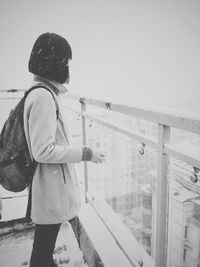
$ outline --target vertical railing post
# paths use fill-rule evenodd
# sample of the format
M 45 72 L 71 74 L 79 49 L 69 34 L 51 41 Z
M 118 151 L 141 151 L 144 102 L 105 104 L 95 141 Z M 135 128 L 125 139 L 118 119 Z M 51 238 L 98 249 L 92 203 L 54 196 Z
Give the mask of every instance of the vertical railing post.
M 86 105 L 84 99 L 85 98 L 81 98 L 80 100 L 81 106 L 82 122 L 82 132 L 83 146 L 86 146 L 86 122 L 84 114 L 86 111 Z M 85 195 L 85 200 L 86 204 L 88 202 L 87 198 L 88 188 L 88 170 L 87 161 L 84 161 L 84 179 Z
M 168 223 L 168 211 L 167 213 L 168 207 L 168 173 L 169 161 L 168 157 L 164 152 L 164 144 L 170 142 L 170 127 L 164 125 L 158 124 L 158 158 L 157 163 L 158 161 L 157 172 L 157 178 L 156 201 L 156 244 L 155 267 L 167 267 L 167 239 L 168 233 L 167 229 Z

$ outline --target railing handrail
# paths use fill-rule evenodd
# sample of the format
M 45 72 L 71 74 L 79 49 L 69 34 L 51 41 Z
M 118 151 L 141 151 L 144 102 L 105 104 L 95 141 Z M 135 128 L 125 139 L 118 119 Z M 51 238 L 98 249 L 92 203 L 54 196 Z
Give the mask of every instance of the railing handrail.
M 167 108 L 163 108 L 154 106 L 142 105 L 135 105 L 133 106 L 100 100 L 92 98 L 88 98 L 77 96 L 79 95 L 66 94 L 66 97 L 72 100 L 77 100 L 75 101 L 83 102 L 86 104 L 94 106 L 101 108 L 109 109 L 113 111 L 121 113 L 139 118 L 145 120 L 164 125 L 199 134 L 200 132 L 200 113 L 183 109 Z
M 167 108 L 163 108 L 155 106 L 141 105 L 136 105 L 132 106 L 118 103 L 86 97 L 82 97 L 78 95 L 70 94 L 65 94 L 65 97 L 74 100 L 90 105 L 95 106 L 101 108 L 109 109 L 113 111 L 132 116 L 145 120 L 164 125 L 199 134 L 200 132 L 200 113 L 183 109 Z M 23 89 L 12 89 L 8 90 L 4 89 L 5 90 L 0 90 L 0 93 L 13 93 L 26 91 Z

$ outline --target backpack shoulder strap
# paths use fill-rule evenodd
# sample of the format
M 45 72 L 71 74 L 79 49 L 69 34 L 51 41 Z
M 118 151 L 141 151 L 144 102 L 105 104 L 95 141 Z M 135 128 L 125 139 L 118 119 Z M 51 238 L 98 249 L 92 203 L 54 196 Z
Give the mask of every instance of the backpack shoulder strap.
M 43 85 L 34 85 L 36 86 L 32 86 L 29 90 L 26 91 L 24 95 L 24 99 L 26 99 L 26 98 L 30 92 L 34 90 L 35 89 L 39 88 L 43 88 L 50 92 L 54 100 L 56 107 L 56 115 L 58 120 L 59 114 L 59 107 L 54 95 L 51 90 L 47 87 Z

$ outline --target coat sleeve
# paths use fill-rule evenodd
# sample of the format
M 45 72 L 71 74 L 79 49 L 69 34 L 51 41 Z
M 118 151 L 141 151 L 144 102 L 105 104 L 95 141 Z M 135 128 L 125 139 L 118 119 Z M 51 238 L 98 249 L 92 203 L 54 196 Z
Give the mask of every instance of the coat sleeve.
M 56 131 L 57 125 L 56 110 L 56 106 L 53 98 L 51 94 L 47 90 L 43 89 L 38 89 L 37 94 L 35 94 L 31 106 L 29 113 L 28 125 L 29 131 L 31 151 L 34 159 L 38 162 L 43 163 L 77 163 L 81 161 L 82 157 L 82 147 L 76 147 L 65 144 L 56 144 Z
M 0 193 L 0 221 L 2 217 L 3 204 L 2 201 L 1 192 Z

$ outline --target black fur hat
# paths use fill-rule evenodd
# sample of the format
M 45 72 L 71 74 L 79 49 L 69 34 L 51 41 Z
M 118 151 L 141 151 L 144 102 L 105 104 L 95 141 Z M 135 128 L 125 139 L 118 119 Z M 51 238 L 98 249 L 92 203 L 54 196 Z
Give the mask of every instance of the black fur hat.
M 28 67 L 30 72 L 34 74 L 48 79 L 53 80 L 61 84 L 68 82 L 69 78 L 69 72 L 68 63 L 69 59 L 72 59 L 72 53 L 71 48 L 68 42 L 62 37 L 54 33 L 45 33 L 40 35 L 36 41 L 33 47 L 29 61 Z

